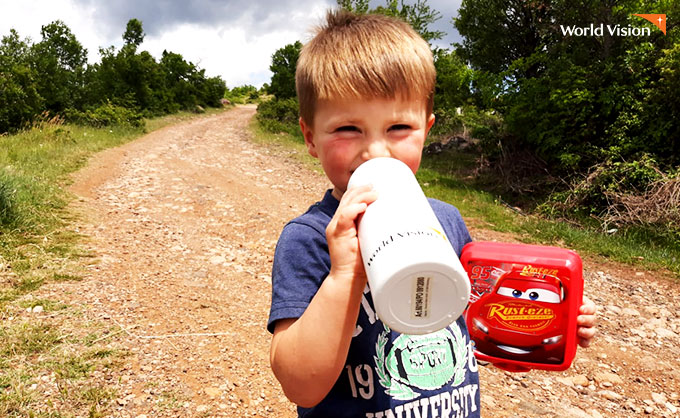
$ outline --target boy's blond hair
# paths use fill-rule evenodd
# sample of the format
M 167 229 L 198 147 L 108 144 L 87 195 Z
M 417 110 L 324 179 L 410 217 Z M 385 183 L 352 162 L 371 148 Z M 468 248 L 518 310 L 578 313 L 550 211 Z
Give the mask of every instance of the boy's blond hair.
M 425 100 L 427 115 L 432 114 L 436 73 L 430 48 L 426 41 L 415 32 L 407 23 L 397 19 L 377 14 L 358 15 L 342 10 L 332 10 L 327 13 L 326 24 L 319 28 L 314 38 L 303 47 L 298 60 L 296 72 L 296 86 L 300 107 L 300 115 L 306 123 L 313 124 L 315 107 L 318 100 L 339 99 L 368 99 L 373 98 L 415 100 Z

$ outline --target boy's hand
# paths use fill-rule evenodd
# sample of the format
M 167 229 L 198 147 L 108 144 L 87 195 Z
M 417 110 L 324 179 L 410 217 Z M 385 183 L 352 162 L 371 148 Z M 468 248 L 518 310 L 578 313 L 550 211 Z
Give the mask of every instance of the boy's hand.
M 377 197 L 377 193 L 370 186 L 366 185 L 349 189 L 343 194 L 336 212 L 326 229 L 326 233 L 331 263 L 331 276 L 338 278 L 346 278 L 350 280 L 354 278 L 362 278 L 365 285 L 365 273 L 359 248 L 356 220 Z
M 584 348 L 588 347 L 591 343 L 593 338 L 596 334 L 597 330 L 595 327 L 597 320 L 596 314 L 597 310 L 596 305 L 588 298 L 584 296 L 583 299 L 583 303 L 579 309 L 579 315 L 577 318 L 577 335 L 579 339 L 579 345 Z

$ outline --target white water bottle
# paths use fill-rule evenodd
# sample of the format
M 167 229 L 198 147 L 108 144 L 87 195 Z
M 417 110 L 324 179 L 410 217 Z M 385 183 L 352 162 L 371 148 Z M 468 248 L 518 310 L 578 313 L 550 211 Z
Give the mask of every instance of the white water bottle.
M 401 161 L 391 158 L 375 158 L 362 163 L 352 175 L 347 189 L 371 183 L 378 196 L 377 200 L 369 205 L 359 222 L 358 235 L 362 257 L 376 311 L 380 319 L 393 330 L 407 334 L 424 334 L 437 331 L 449 325 L 459 317 L 467 305 L 470 292 L 469 279 L 443 229 L 410 168 Z

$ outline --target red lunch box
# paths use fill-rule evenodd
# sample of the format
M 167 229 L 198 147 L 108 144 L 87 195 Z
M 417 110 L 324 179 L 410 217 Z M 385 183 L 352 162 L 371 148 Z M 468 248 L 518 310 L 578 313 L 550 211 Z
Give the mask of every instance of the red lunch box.
M 556 247 L 483 241 L 468 243 L 462 250 L 461 262 L 468 274 L 471 285 L 470 302 L 464 314 L 471 338 L 474 342 L 476 358 L 487 361 L 500 368 L 511 371 L 526 371 L 530 369 L 538 369 L 559 371 L 569 368 L 575 355 L 578 339 L 576 333 L 576 320 L 582 301 L 583 290 L 582 261 L 578 254 L 573 251 Z

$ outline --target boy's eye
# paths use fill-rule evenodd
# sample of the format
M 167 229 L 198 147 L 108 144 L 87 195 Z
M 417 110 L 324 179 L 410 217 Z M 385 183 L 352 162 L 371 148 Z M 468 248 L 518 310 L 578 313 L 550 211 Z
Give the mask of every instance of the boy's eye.
M 412 128 L 408 125 L 404 124 L 397 124 L 390 126 L 389 130 L 403 130 L 410 129 Z
M 358 132 L 359 130 L 356 126 L 348 125 L 344 126 L 343 126 L 336 128 L 335 132 Z

